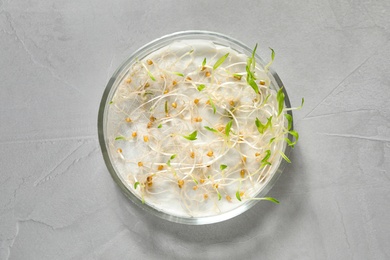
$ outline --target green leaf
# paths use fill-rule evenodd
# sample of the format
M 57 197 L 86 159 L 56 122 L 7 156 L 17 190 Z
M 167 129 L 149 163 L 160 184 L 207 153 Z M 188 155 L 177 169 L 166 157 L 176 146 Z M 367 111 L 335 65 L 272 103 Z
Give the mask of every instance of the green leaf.
M 270 144 L 277 138 L 274 137 L 270 139 L 269 144 Z
M 119 136 L 114 139 L 116 140 L 126 140 L 126 137 L 122 136 Z
M 221 200 L 222 197 L 220 193 L 218 191 L 218 200 Z
M 270 201 L 272 202 L 276 204 L 277 204 L 281 203 L 276 199 L 272 197 L 265 197 L 260 199 Z
M 159 124 L 157 128 L 162 128 L 162 124 Z
M 225 61 L 229 54 L 230 53 L 226 53 L 225 55 L 218 59 L 216 63 L 214 64 L 213 69 L 214 70 L 215 70 Z
M 181 77 L 184 77 L 184 74 L 177 72 L 173 72 L 171 73 Z
M 215 129 L 207 126 L 204 126 L 205 129 L 212 132 L 219 132 Z
M 139 182 L 135 182 L 134 185 L 134 189 L 137 189 L 137 187 L 140 183 Z
M 223 170 L 227 168 L 229 166 L 222 164 L 220 166 L 220 170 Z
M 266 154 L 262 160 L 261 162 L 265 162 L 266 161 L 270 158 L 271 154 L 271 151 L 270 150 L 266 150 Z
M 282 113 L 284 106 L 284 102 L 285 96 L 283 91 L 283 87 L 279 89 L 277 93 L 278 109 L 278 116 Z
M 234 121 L 230 120 L 227 124 L 225 128 L 225 133 L 228 138 L 229 136 L 232 125 L 232 122 Z
M 269 46 L 269 48 L 271 51 L 271 60 L 274 61 L 275 57 L 275 51 L 271 48 Z
M 153 81 L 157 81 L 156 80 L 152 74 L 149 70 L 147 70 L 149 76 Z
M 194 178 L 192 178 L 194 182 L 198 185 L 199 184 L 197 180 L 193 177 Z
M 268 118 L 267 119 L 267 125 L 266 123 L 267 128 L 272 128 L 272 118 L 274 116 L 272 116 Z
M 110 100 L 109 104 L 113 104 L 115 102 L 111 101 Z
M 185 138 L 192 141 L 195 140 L 197 140 L 197 131 L 192 132 L 190 135 L 186 136 L 182 136 Z
M 252 52 L 252 60 L 255 60 L 255 55 L 257 48 L 258 45 L 257 42 Z
M 255 77 L 252 71 L 251 72 L 252 61 L 253 59 L 252 58 L 248 58 L 247 61 L 246 69 L 247 75 L 247 80 L 248 82 L 250 78 L 255 79 Z
M 279 151 L 279 152 L 283 159 L 289 163 L 291 163 L 290 159 L 281 151 Z
M 240 202 L 241 200 L 240 193 L 238 190 L 236 193 L 236 197 Z
M 216 112 L 216 107 L 212 99 L 209 97 L 209 101 L 211 106 L 212 106 L 213 110 L 214 115 Z
M 247 77 L 247 83 L 253 88 L 257 95 L 259 92 L 259 90 L 257 85 L 255 81 L 256 77 L 255 79 L 254 73 L 251 70 L 252 65 L 253 61 L 253 58 L 248 58 L 246 67 Z
M 284 138 L 284 139 L 290 147 L 294 148 L 295 143 L 293 142 L 288 138 Z
M 167 164 L 170 168 L 171 164 L 171 160 L 175 159 L 177 155 L 175 154 L 173 154 L 167 162 Z
M 269 159 L 271 155 L 271 151 L 270 150 L 266 150 L 266 154 L 262 160 L 261 161 L 262 165 L 261 163 L 261 168 L 267 165 L 271 165 L 271 163 L 267 160 Z
M 253 79 L 254 78 L 250 78 L 248 82 L 248 83 L 252 88 L 255 92 L 257 95 L 259 92 L 258 85 L 256 83 Z
M 205 57 L 202 63 L 202 66 L 203 68 L 206 64 L 206 59 Z
M 256 117 L 255 123 L 259 133 L 262 134 L 264 133 L 266 126 L 266 125 L 267 124 L 263 125 L 260 120 Z
M 199 84 L 201 85 L 198 85 L 197 89 L 199 90 L 197 91 L 202 91 L 206 86 L 203 84 Z
M 165 101 L 165 113 L 168 114 L 168 101 Z
M 293 124 L 292 120 L 293 120 L 291 115 L 289 114 L 285 114 L 285 116 L 288 121 L 288 126 L 287 130 L 290 130 L 292 127 L 292 122 Z
M 258 130 L 260 134 L 262 134 L 270 127 L 272 127 L 272 116 L 268 118 L 267 117 L 267 122 L 266 124 L 262 124 L 260 120 L 256 117 L 255 123 Z

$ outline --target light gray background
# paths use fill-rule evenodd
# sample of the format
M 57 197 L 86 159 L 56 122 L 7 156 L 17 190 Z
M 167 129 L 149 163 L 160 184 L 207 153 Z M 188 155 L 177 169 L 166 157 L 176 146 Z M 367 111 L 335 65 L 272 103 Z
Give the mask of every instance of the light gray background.
M 390 1 L 319 1 L 224 1 L 179 1 L 123 0 L 119 1 L 67 0 L 56 1 L 26 0 L 0 0 L 0 259 L 195 259 L 199 258 L 222 259 L 390 259 L 390 253 L 390 27 Z M 239 217 L 218 224 L 202 226 L 188 226 L 171 223 L 146 214 L 128 201 L 110 177 L 102 158 L 97 137 L 97 115 L 100 98 L 111 74 L 127 56 L 146 43 L 165 34 L 187 29 L 202 29 L 220 32 L 238 39 L 250 46 L 259 43 L 260 55 L 269 58 L 268 45 L 276 50 L 276 60 L 273 66 L 283 80 L 293 104 L 298 106 L 302 96 L 307 101 L 303 110 L 294 113 L 296 128 L 302 136 L 291 158 L 293 162 L 269 194 L 281 200 L 280 206 L 263 201 Z

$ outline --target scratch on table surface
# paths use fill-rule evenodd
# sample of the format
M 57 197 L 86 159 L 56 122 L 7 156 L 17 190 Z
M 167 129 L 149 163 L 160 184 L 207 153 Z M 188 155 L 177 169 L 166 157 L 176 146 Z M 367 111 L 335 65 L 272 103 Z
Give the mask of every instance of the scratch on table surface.
M 376 52 L 374 54 L 370 55 L 359 65 L 346 76 L 341 80 L 339 84 L 338 84 L 330 91 L 328 95 L 327 95 L 311 110 L 301 119 L 304 119 L 310 117 L 310 114 L 318 108 L 330 95 L 334 93 L 336 89 L 337 89 L 351 76 L 363 66 Z
M 94 153 L 99 150 L 99 147 L 95 147 L 91 150 L 85 155 L 81 156 L 82 155 L 78 155 L 72 156 L 77 153 L 80 148 L 86 143 L 84 142 L 78 146 L 74 149 L 64 158 L 47 174 L 46 173 L 44 177 L 42 177 L 35 181 L 34 186 L 38 186 L 52 179 L 69 171 L 70 168 L 80 161 L 91 156 Z M 60 166 L 66 164 L 68 164 L 65 169 L 60 172 L 56 173 L 56 171 Z M 74 156 L 74 159 L 69 159 Z
M 66 137 L 52 138 L 48 138 L 32 140 L 31 139 L 25 140 L 8 140 L 0 142 L 0 146 L 2 144 L 15 144 L 34 143 L 42 143 L 59 141 L 76 140 L 83 140 L 96 139 L 98 138 L 94 135 L 87 135 L 85 136 L 72 136 Z
M 358 110 L 353 110 L 340 112 L 324 114 L 313 116 L 310 117 L 306 116 L 303 120 L 313 119 L 325 117 L 330 117 L 330 116 L 346 114 L 351 113 L 369 112 L 378 112 L 378 110 L 376 109 L 356 109 Z
M 351 246 L 349 241 L 346 229 L 344 219 L 344 217 L 339 204 L 337 200 L 335 200 L 341 220 L 342 228 L 343 226 L 343 231 L 348 248 L 348 251 L 350 252 L 352 259 L 353 257 L 353 251 L 351 250 Z
M 72 166 L 80 161 L 85 158 L 89 158 L 88 157 L 99 149 L 99 147 L 96 147 L 91 151 L 85 156 L 84 156 L 77 158 L 71 163 L 67 166 L 65 170 L 64 170 L 59 174 L 58 175 L 62 174 L 68 171 Z
M 11 255 L 11 250 L 17 237 L 19 234 L 19 230 L 20 230 L 19 226 L 19 222 L 17 221 L 15 225 L 16 225 L 16 231 L 14 236 L 10 239 L 9 238 L 10 244 L 8 248 L 8 257 L 7 255 L 6 260 L 7 258 L 8 260 Z
M 79 150 L 84 144 L 84 142 L 83 142 L 74 149 L 67 155 L 58 163 L 56 164 L 52 170 L 50 170 L 48 174 L 45 174 L 45 175 L 34 182 L 34 186 L 38 186 L 55 177 L 61 174 L 55 174 L 56 170 L 60 167 L 59 166 L 66 162 L 68 158 L 69 158 Z
M 383 138 L 379 137 L 370 137 L 357 135 L 351 134 L 340 134 L 322 133 L 316 133 L 318 134 L 328 136 L 338 137 L 349 138 L 354 138 L 358 139 L 374 141 L 385 142 L 390 142 L 390 139 Z

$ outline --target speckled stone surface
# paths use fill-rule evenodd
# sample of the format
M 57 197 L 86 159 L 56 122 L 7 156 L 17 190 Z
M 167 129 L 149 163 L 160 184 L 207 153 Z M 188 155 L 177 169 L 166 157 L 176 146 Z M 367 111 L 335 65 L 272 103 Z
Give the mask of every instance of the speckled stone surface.
M 0 0 L 0 259 L 300 259 L 390 259 L 390 1 L 228 1 L 224 0 L 204 1 L 101 1 L 76 1 Z M 127 56 L 146 43 L 165 34 L 188 29 L 200 29 L 220 32 L 238 39 L 250 46 L 259 43 L 259 52 L 264 58 L 269 56 L 268 45 L 276 50 L 276 60 L 273 66 L 285 84 L 293 104 L 298 106 L 302 96 L 306 101 L 304 109 L 295 112 L 295 126 L 301 137 L 291 157 L 292 162 L 269 194 L 281 201 L 280 205 L 263 202 L 236 218 L 217 224 L 202 226 L 190 226 L 175 224 L 147 214 L 127 200 L 110 177 L 103 160 L 97 138 L 97 115 L 100 98 L 111 74 Z

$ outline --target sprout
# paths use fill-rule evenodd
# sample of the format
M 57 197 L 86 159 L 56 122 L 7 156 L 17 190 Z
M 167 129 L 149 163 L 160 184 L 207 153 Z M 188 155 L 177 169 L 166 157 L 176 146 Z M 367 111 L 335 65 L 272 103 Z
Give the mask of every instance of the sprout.
M 229 53 L 226 53 L 225 55 L 218 59 L 216 63 L 214 64 L 213 69 L 214 70 L 216 70 L 221 64 L 222 66 L 222 64 L 226 59 L 229 55 Z
M 287 130 L 290 130 L 292 127 L 292 116 L 289 114 L 285 114 L 285 116 L 288 121 L 288 126 Z
M 272 123 L 272 115 L 271 117 L 267 119 L 267 123 L 266 124 L 262 124 L 260 120 L 256 117 L 255 124 L 257 128 L 259 133 L 261 134 L 265 134 L 264 133 L 268 128 L 272 126 L 271 121 Z
M 284 102 L 285 96 L 283 91 L 283 87 L 279 89 L 277 93 L 278 109 L 278 116 L 282 113 L 284 106 Z
M 170 168 L 171 164 L 171 160 L 175 159 L 176 158 L 176 154 L 173 154 L 167 162 L 167 164 Z
M 236 197 L 240 202 L 241 200 L 241 198 L 240 191 L 237 191 L 236 193 Z
M 190 134 L 186 136 L 182 136 L 185 138 L 192 141 L 195 140 L 197 140 L 197 131 L 195 131 Z
M 134 185 L 134 189 L 138 189 L 137 188 L 140 183 L 139 182 L 135 182 Z
M 242 80 L 241 79 L 243 75 L 235 73 L 234 75 L 233 73 L 233 77 L 238 80 Z
M 182 73 L 176 72 L 172 72 L 172 74 L 182 77 L 184 77 L 184 74 Z
M 275 58 L 275 52 L 272 48 L 268 48 L 271 50 L 271 59 L 269 63 L 265 66 L 265 70 L 268 71 L 269 68 L 273 62 Z
M 207 126 L 204 126 L 205 129 L 212 132 L 219 132 L 215 129 Z
M 229 166 L 222 164 L 220 166 L 220 170 L 223 170 L 227 168 Z
M 201 85 L 198 85 L 197 89 L 199 90 L 197 91 L 202 91 L 206 86 L 203 84 L 199 84 Z
M 259 94 L 259 90 L 257 85 L 255 81 L 256 79 L 254 72 L 256 62 L 255 61 L 255 54 L 257 47 L 257 43 L 252 53 L 252 57 L 247 59 L 246 71 L 247 73 L 247 79 L 246 77 L 247 82 L 252 88 L 255 92 L 257 94 Z
M 265 167 L 267 165 L 271 165 L 271 163 L 267 160 L 269 159 L 271 155 L 271 151 L 270 150 L 266 150 L 266 154 L 262 160 L 261 161 L 262 165 L 261 163 L 261 168 Z
M 212 99 L 209 97 L 209 100 L 208 100 L 213 109 L 213 112 L 215 115 L 216 111 L 216 107 Z
M 285 152 L 280 151 L 279 152 L 283 159 L 289 163 L 291 163 L 290 159 L 283 153 Z
M 228 138 L 231 130 L 232 124 L 232 120 L 228 122 L 225 128 L 225 134 Z
M 297 142 L 299 138 L 299 135 L 297 131 L 293 130 L 287 132 L 292 135 L 295 139 L 296 140 L 292 142 L 290 139 L 286 138 L 285 139 L 289 146 L 291 146 L 293 149 L 294 147 Z
M 295 109 L 299 110 L 303 107 L 304 103 L 304 98 L 302 98 L 301 103 L 301 105 Z
M 206 59 L 205 57 L 202 63 L 202 66 L 203 68 L 206 64 Z
M 155 77 L 154 77 L 150 71 L 146 66 L 144 63 L 141 63 L 143 67 L 144 67 L 148 74 L 150 78 L 154 81 L 156 81 Z
M 122 136 L 118 136 L 114 139 L 117 141 L 118 140 L 126 140 L 126 137 Z
M 264 197 L 260 198 L 251 198 L 248 200 L 264 200 L 272 202 L 276 204 L 277 204 L 281 203 L 276 199 L 272 197 Z

